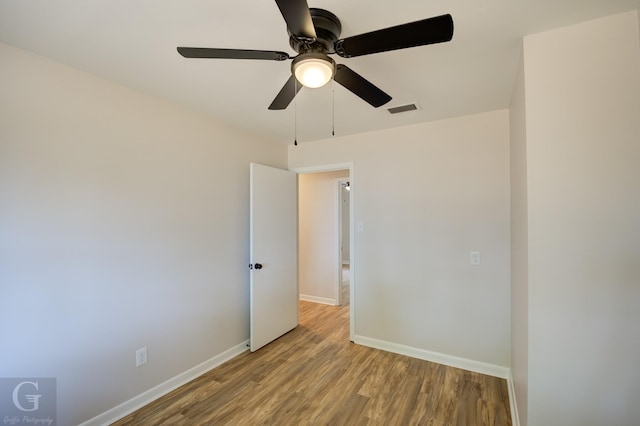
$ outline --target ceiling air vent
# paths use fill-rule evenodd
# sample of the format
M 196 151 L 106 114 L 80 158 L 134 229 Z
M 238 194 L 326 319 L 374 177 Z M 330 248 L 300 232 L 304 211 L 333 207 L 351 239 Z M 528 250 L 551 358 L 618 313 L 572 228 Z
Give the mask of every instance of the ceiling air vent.
M 408 104 L 399 106 L 391 107 L 387 109 L 390 114 L 397 114 L 421 109 L 419 105 L 416 103 L 412 103 Z

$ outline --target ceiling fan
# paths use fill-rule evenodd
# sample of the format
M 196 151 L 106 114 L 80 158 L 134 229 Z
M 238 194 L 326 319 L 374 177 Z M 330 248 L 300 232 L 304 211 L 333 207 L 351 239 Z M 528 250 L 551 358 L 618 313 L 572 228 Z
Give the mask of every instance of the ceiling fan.
M 306 0 L 275 0 L 287 25 L 290 47 L 299 54 L 292 58 L 286 52 L 276 51 L 192 47 L 177 47 L 178 52 L 185 58 L 249 59 L 282 61 L 292 59 L 292 74 L 270 105 L 269 110 L 279 110 L 286 109 L 303 85 L 312 88 L 321 87 L 332 79 L 374 107 L 383 105 L 392 99 L 389 95 L 345 65 L 337 63 L 327 55 L 332 54 L 347 58 L 450 41 L 453 36 L 453 20 L 450 14 L 425 19 L 340 39 L 341 23 L 337 16 L 327 10 L 315 8 L 309 8 Z

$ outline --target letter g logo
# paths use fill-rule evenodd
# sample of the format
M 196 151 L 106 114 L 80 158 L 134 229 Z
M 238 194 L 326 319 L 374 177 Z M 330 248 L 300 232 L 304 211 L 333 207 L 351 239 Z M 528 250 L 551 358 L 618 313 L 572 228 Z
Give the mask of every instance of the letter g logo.
M 21 404 L 19 398 L 19 393 L 21 389 L 24 385 L 32 385 L 37 392 L 38 389 L 38 382 L 23 381 L 17 385 L 14 389 L 13 394 L 13 403 L 18 409 L 22 411 L 29 412 L 38 410 L 39 406 L 39 400 L 42 395 L 39 394 L 25 395 L 26 400 L 32 404 L 32 408 L 24 408 Z

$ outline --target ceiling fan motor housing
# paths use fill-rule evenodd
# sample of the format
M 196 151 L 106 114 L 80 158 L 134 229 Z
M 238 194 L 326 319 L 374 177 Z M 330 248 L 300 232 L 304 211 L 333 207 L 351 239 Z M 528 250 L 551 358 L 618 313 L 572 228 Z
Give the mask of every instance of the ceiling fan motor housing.
M 309 40 L 299 38 L 289 32 L 290 40 L 289 38 L 290 45 L 295 52 L 302 53 L 311 52 L 334 53 L 334 43 L 338 40 L 341 33 L 341 23 L 337 16 L 327 10 L 316 8 L 309 8 L 310 13 L 317 37 L 315 41 L 310 42 Z

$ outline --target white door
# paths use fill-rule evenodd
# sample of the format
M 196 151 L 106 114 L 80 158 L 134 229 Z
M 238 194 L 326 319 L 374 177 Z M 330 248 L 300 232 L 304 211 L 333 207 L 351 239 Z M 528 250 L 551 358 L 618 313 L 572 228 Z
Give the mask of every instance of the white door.
M 250 351 L 255 351 L 296 327 L 299 321 L 297 270 L 297 224 L 298 220 L 297 187 L 297 174 L 293 172 L 251 163 L 250 170 Z

